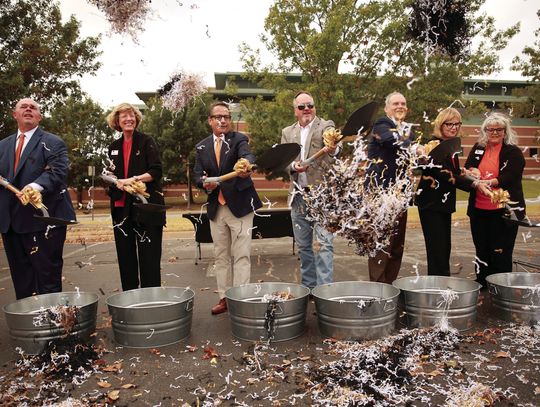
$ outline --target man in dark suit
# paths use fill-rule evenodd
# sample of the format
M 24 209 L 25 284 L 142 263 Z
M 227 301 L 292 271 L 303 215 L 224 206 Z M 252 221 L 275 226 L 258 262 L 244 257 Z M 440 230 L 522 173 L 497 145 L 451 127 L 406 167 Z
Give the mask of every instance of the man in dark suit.
M 205 178 L 220 176 L 233 171 L 238 160 L 243 158 L 251 163 L 256 159 L 250 150 L 247 136 L 231 130 L 231 117 L 228 105 L 223 102 L 216 102 L 210 107 L 208 121 L 214 133 L 197 144 L 194 174 L 196 185 L 208 192 L 208 203 L 207 210 L 214 247 L 215 266 L 218 294 L 220 299 L 217 305 L 212 308 L 212 314 L 219 314 L 227 311 L 225 292 L 228 288 L 249 283 L 251 267 L 250 257 L 251 231 L 253 225 L 254 211 L 260 208 L 262 204 L 255 190 L 250 171 L 240 170 L 237 177 L 219 184 L 205 182 Z
M 406 149 L 410 147 L 412 142 L 416 136 L 411 131 L 411 125 L 404 121 L 408 110 L 406 99 L 401 93 L 393 92 L 386 97 L 384 110 L 386 115 L 375 122 L 372 133 L 369 137 L 368 150 L 368 157 L 374 162 L 369 166 L 367 179 L 379 186 L 387 187 L 395 180 L 398 169 L 398 158 L 400 149 Z M 368 267 L 371 281 L 380 282 L 391 284 L 396 278 L 400 269 L 404 249 L 407 218 L 407 213 L 405 210 L 397 219 L 395 228 L 389 244 L 384 250 L 379 250 L 375 256 L 368 259 Z
M 62 291 L 61 277 L 63 264 L 62 252 L 66 236 L 66 226 L 49 227 L 35 218 L 36 209 L 29 205 L 24 205 L 24 193 L 28 191 L 37 191 L 41 193 L 44 205 L 51 216 L 68 220 L 75 220 L 75 215 L 67 188 L 68 163 L 67 148 L 62 139 L 41 129 L 38 125 L 42 118 L 39 105 L 32 99 L 25 98 L 18 102 L 12 114 L 19 128 L 16 133 L 0 141 L 0 174 L 22 192 L 16 195 L 4 188 L 0 188 L 0 227 L 17 299 L 35 295 Z

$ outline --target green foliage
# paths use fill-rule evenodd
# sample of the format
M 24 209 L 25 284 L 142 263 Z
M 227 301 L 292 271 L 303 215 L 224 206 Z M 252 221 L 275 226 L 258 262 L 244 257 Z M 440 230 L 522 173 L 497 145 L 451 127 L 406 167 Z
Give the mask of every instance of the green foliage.
M 77 78 L 87 73 L 94 73 L 100 65 L 94 60 L 101 54 L 97 49 L 99 37 L 80 38 L 79 23 L 73 16 L 63 24 L 58 2 L 49 0 L 0 0 L 0 90 L 0 139 L 5 137 L 15 130 L 15 122 L 5 119 L 10 116 L 16 101 L 23 97 L 32 97 L 46 109 L 61 103 L 70 95 L 76 96 L 81 94 Z
M 62 137 L 67 146 L 70 163 L 70 169 L 68 181 L 68 185 L 77 189 L 78 193 L 78 201 L 82 203 L 82 189 L 91 187 L 90 178 L 88 174 L 88 166 L 96 166 L 96 175 L 100 174 L 107 156 L 107 148 L 113 139 L 113 130 L 107 126 L 105 113 L 101 107 L 88 96 L 80 97 L 69 97 L 64 104 L 56 106 L 51 112 L 49 117 L 45 118 L 42 123 L 45 129 Z
M 148 107 L 145 113 L 141 129 L 155 139 L 162 156 L 164 183 L 187 183 L 195 160 L 195 145 L 203 138 L 210 134 L 211 130 L 207 122 L 207 107 L 212 101 L 211 96 L 207 94 L 200 99 L 195 100 L 193 104 L 179 113 L 174 113 L 162 107 L 161 98 L 153 98 L 147 103 Z
M 460 2 L 469 34 L 480 39 L 475 48 L 451 57 L 434 47 L 428 50 L 420 40 L 412 38 L 407 31 L 413 0 L 387 0 L 368 2 L 349 0 L 306 0 L 301 2 L 286 0 L 276 0 L 270 8 L 265 24 L 266 34 L 261 36 L 262 41 L 279 62 L 275 65 L 262 66 L 259 51 L 252 49 L 245 43 L 240 46 L 241 58 L 248 78 L 259 81 L 259 86 L 275 90 L 276 97 L 274 101 L 253 100 L 246 103 L 246 119 L 249 124 L 256 153 L 280 140 L 281 128 L 294 121 L 292 102 L 293 95 L 299 90 L 306 90 L 314 95 L 318 116 L 333 120 L 340 128 L 355 109 L 370 101 L 378 101 L 382 106 L 385 95 L 397 89 L 408 98 L 411 113 L 407 120 L 424 124 L 424 131 L 430 133 L 429 125 L 424 118 L 434 119 L 438 111 L 460 98 L 463 87 L 462 78 L 493 73 L 500 68 L 497 53 L 519 29 L 519 23 L 501 32 L 495 29 L 493 17 L 477 14 L 485 0 L 464 0 Z M 301 80 L 293 83 L 285 80 L 285 73 L 301 71 Z

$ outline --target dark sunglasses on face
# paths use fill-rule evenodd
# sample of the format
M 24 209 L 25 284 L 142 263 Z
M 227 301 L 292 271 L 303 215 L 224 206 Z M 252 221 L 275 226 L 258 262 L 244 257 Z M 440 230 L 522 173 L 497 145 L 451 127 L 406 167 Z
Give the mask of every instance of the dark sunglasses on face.
M 309 103 L 307 104 L 301 104 L 297 105 L 297 108 L 300 110 L 304 110 L 305 108 L 312 109 L 314 108 L 314 104 Z

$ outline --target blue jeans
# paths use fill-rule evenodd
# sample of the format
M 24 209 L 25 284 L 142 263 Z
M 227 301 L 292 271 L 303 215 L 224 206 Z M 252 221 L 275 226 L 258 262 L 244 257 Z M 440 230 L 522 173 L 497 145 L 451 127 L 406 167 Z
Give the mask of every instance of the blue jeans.
M 300 259 L 300 268 L 302 284 L 309 288 L 313 288 L 318 285 L 329 283 L 333 282 L 333 245 L 334 235 L 315 222 L 306 220 L 306 207 L 303 199 L 298 193 L 294 198 L 291 207 L 291 216 L 295 241 L 298 248 Z M 313 244 L 314 236 L 318 246 L 314 251 Z

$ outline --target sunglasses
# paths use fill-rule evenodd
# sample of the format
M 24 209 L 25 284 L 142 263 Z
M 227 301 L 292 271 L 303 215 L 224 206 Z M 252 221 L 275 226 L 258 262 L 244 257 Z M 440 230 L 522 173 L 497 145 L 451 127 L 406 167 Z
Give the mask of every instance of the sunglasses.
M 302 111 L 303 110 L 307 108 L 309 109 L 313 109 L 314 108 L 314 104 L 309 103 L 307 104 L 301 104 L 297 105 L 297 108 Z

